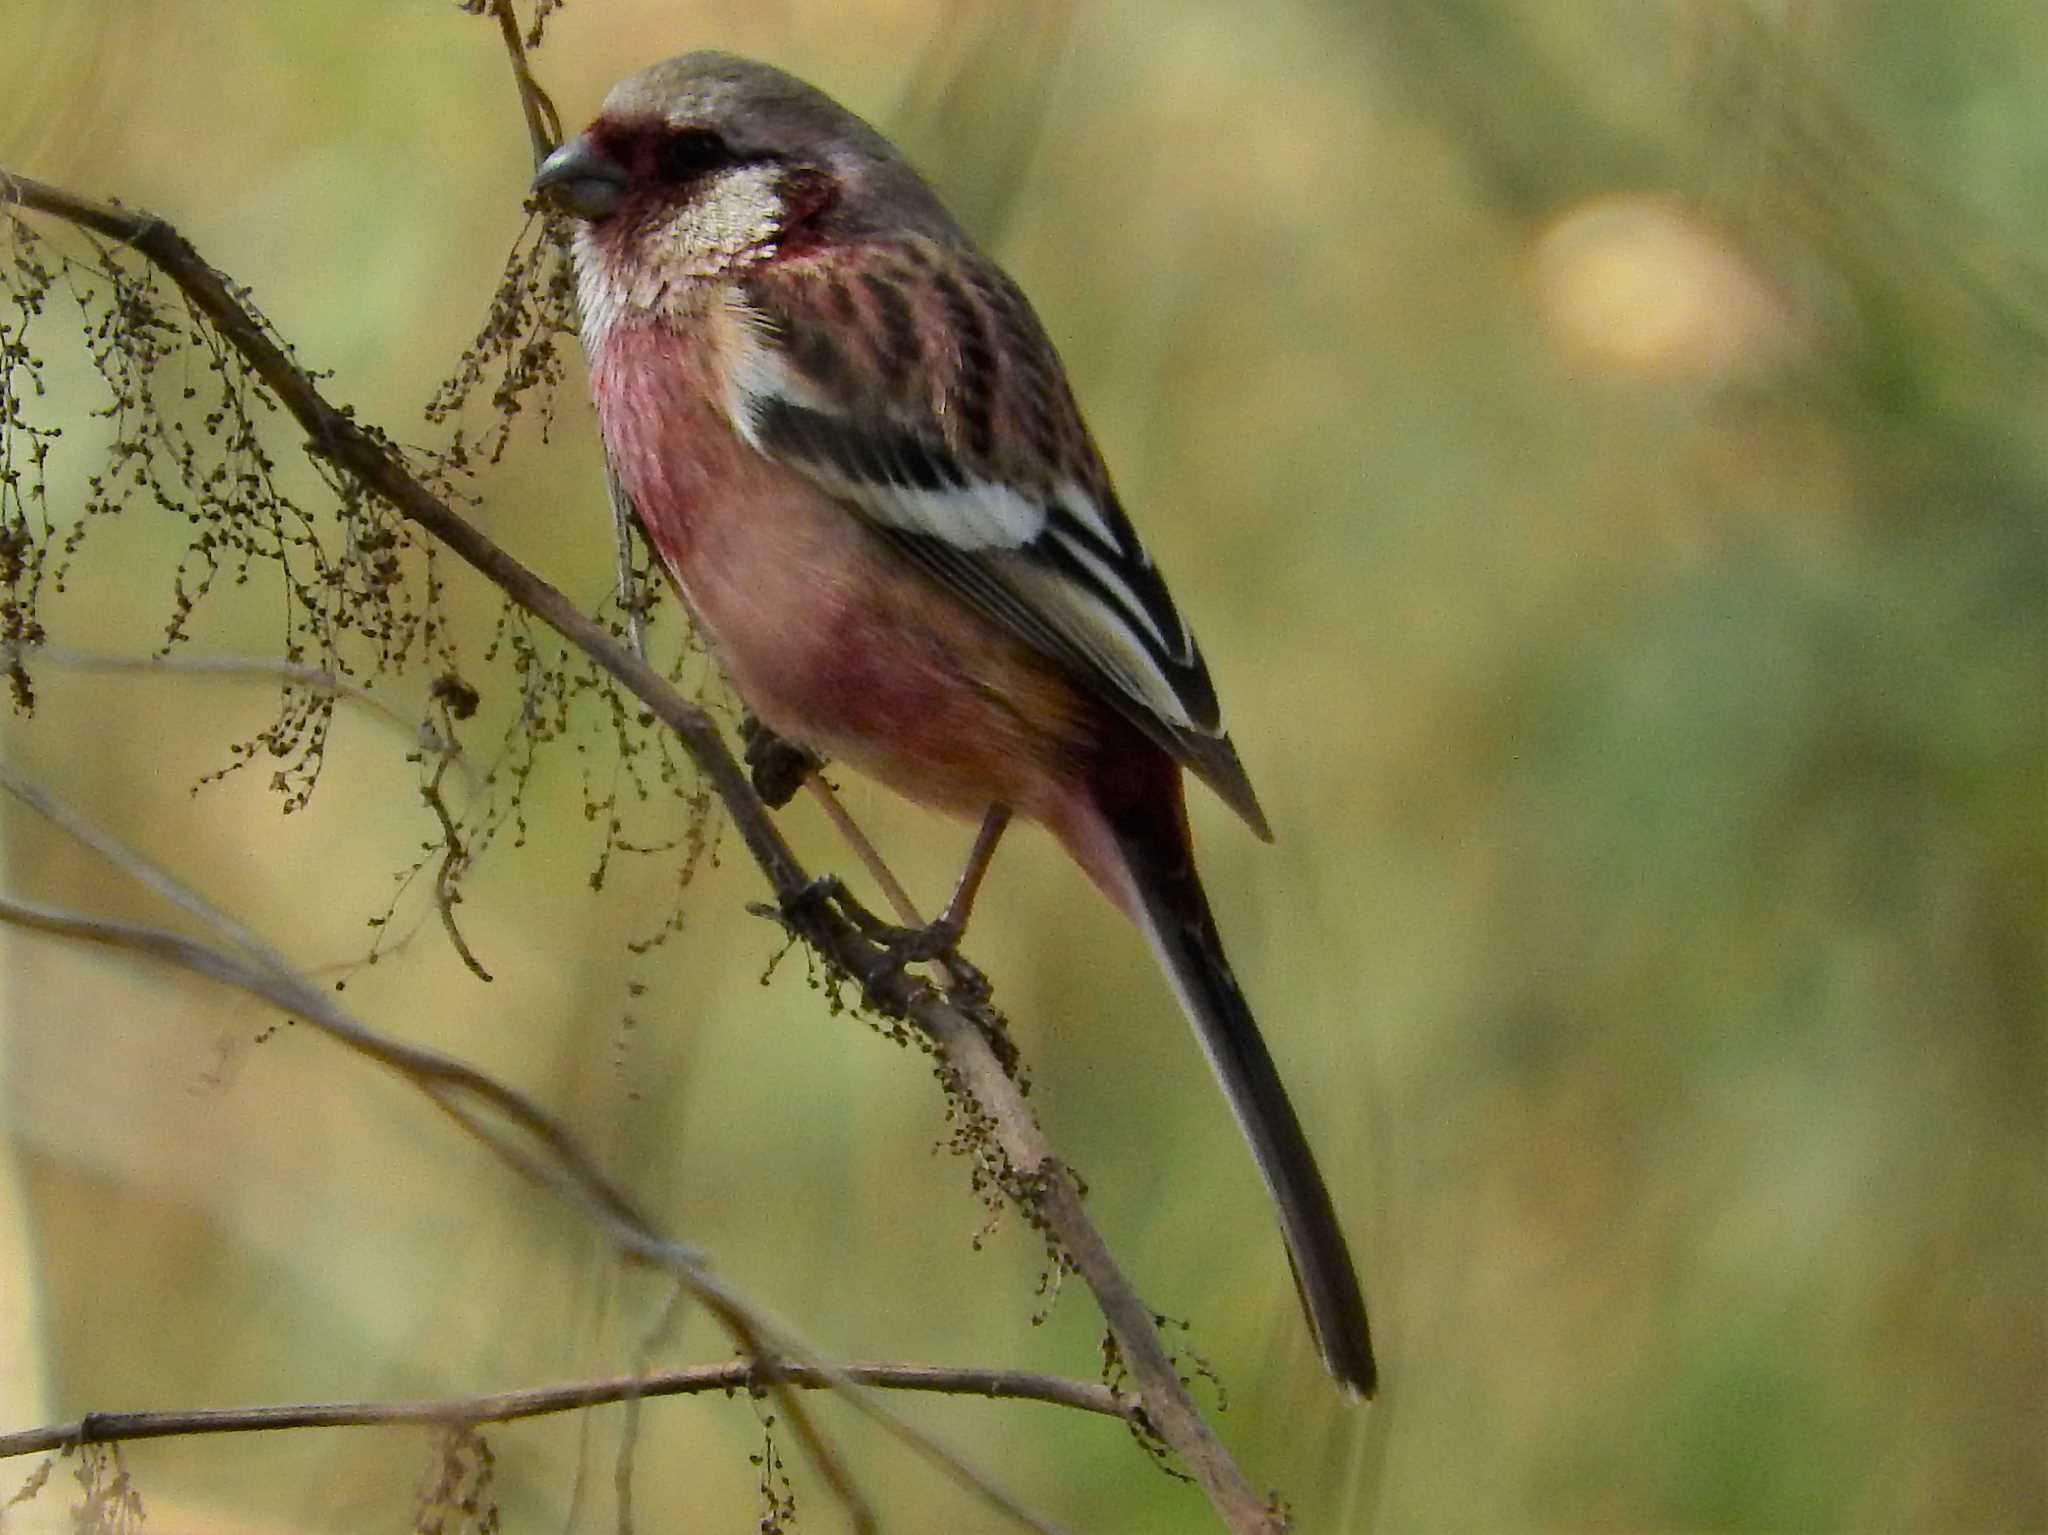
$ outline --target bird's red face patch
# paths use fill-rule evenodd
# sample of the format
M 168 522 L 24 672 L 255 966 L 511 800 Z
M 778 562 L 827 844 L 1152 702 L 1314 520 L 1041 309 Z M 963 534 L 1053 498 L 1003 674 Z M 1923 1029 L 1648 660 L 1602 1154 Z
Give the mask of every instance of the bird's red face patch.
M 589 138 L 607 156 L 627 171 L 635 188 L 685 195 L 695 184 L 743 160 L 715 129 L 690 125 L 678 126 L 659 121 L 602 119 L 591 128 Z
M 767 174 L 778 206 L 778 256 L 814 253 L 824 238 L 817 228 L 818 219 L 838 202 L 841 192 L 832 174 L 818 166 L 794 162 L 784 156 L 737 147 L 714 127 L 646 118 L 604 118 L 592 125 L 588 135 L 594 146 L 629 175 L 629 191 L 620 211 L 628 212 L 628 223 L 700 199 L 719 177 L 743 170 Z

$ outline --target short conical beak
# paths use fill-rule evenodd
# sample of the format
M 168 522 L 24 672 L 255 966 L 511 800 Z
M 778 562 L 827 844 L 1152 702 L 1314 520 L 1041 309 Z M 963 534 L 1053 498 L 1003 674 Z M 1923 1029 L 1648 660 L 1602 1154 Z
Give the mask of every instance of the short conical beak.
M 532 190 L 574 216 L 587 220 L 601 219 L 616 211 L 631 180 L 626 170 L 583 135 L 564 143 L 541 164 L 532 184 Z

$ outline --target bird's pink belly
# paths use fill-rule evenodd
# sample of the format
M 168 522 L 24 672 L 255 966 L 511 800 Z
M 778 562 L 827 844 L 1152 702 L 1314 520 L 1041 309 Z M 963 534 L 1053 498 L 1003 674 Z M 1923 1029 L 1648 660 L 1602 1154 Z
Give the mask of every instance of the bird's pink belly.
M 770 516 L 755 515 L 711 539 L 728 547 L 707 559 L 701 541 L 691 558 L 675 561 L 679 583 L 749 706 L 777 733 L 876 776 L 916 800 L 964 815 L 977 815 L 999 798 L 1034 816 L 1048 761 L 1058 750 L 1046 727 L 1062 720 L 1061 699 L 1044 718 L 1020 713 L 1013 701 L 1020 687 L 1047 689 L 1039 668 L 1022 663 L 1021 648 L 990 636 L 986 622 L 963 613 L 958 600 L 900 561 L 844 511 L 808 496 Z M 772 527 L 779 516 L 802 522 L 822 508 L 837 524 L 810 530 Z M 752 546 L 743 558 L 732 552 L 732 544 Z
M 671 352 L 650 369 L 648 357 L 603 359 L 596 376 L 612 458 L 658 551 L 747 704 L 772 730 L 877 777 L 918 801 L 971 817 L 1001 798 L 1029 817 L 1048 817 L 1052 779 L 1065 777 L 1063 735 L 1079 723 L 1080 700 L 1056 670 L 892 552 L 859 518 L 800 475 L 756 454 L 692 383 L 686 360 Z M 644 392 L 651 376 L 668 384 L 634 398 L 614 387 L 629 378 Z

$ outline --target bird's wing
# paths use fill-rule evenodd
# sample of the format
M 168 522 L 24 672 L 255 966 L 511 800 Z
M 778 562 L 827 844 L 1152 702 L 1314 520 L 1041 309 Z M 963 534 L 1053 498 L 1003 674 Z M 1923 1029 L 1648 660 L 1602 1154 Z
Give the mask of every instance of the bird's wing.
M 967 247 L 918 242 L 862 247 L 851 261 L 777 263 L 753 274 L 742 289 L 750 338 L 729 405 L 736 428 L 757 450 L 818 482 L 923 570 L 1068 670 L 1207 781 L 1264 838 L 1271 833 L 1222 721 L 1213 685 L 1194 638 L 1119 505 L 1050 344 L 1020 291 L 994 266 Z

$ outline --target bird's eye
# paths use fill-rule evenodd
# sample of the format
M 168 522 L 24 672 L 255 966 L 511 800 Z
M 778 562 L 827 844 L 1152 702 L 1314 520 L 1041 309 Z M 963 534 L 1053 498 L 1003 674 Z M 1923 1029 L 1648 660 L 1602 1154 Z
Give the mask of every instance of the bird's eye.
M 734 162 L 736 157 L 721 136 L 709 129 L 686 128 L 672 131 L 662 143 L 659 152 L 660 172 L 666 180 L 687 181 Z

